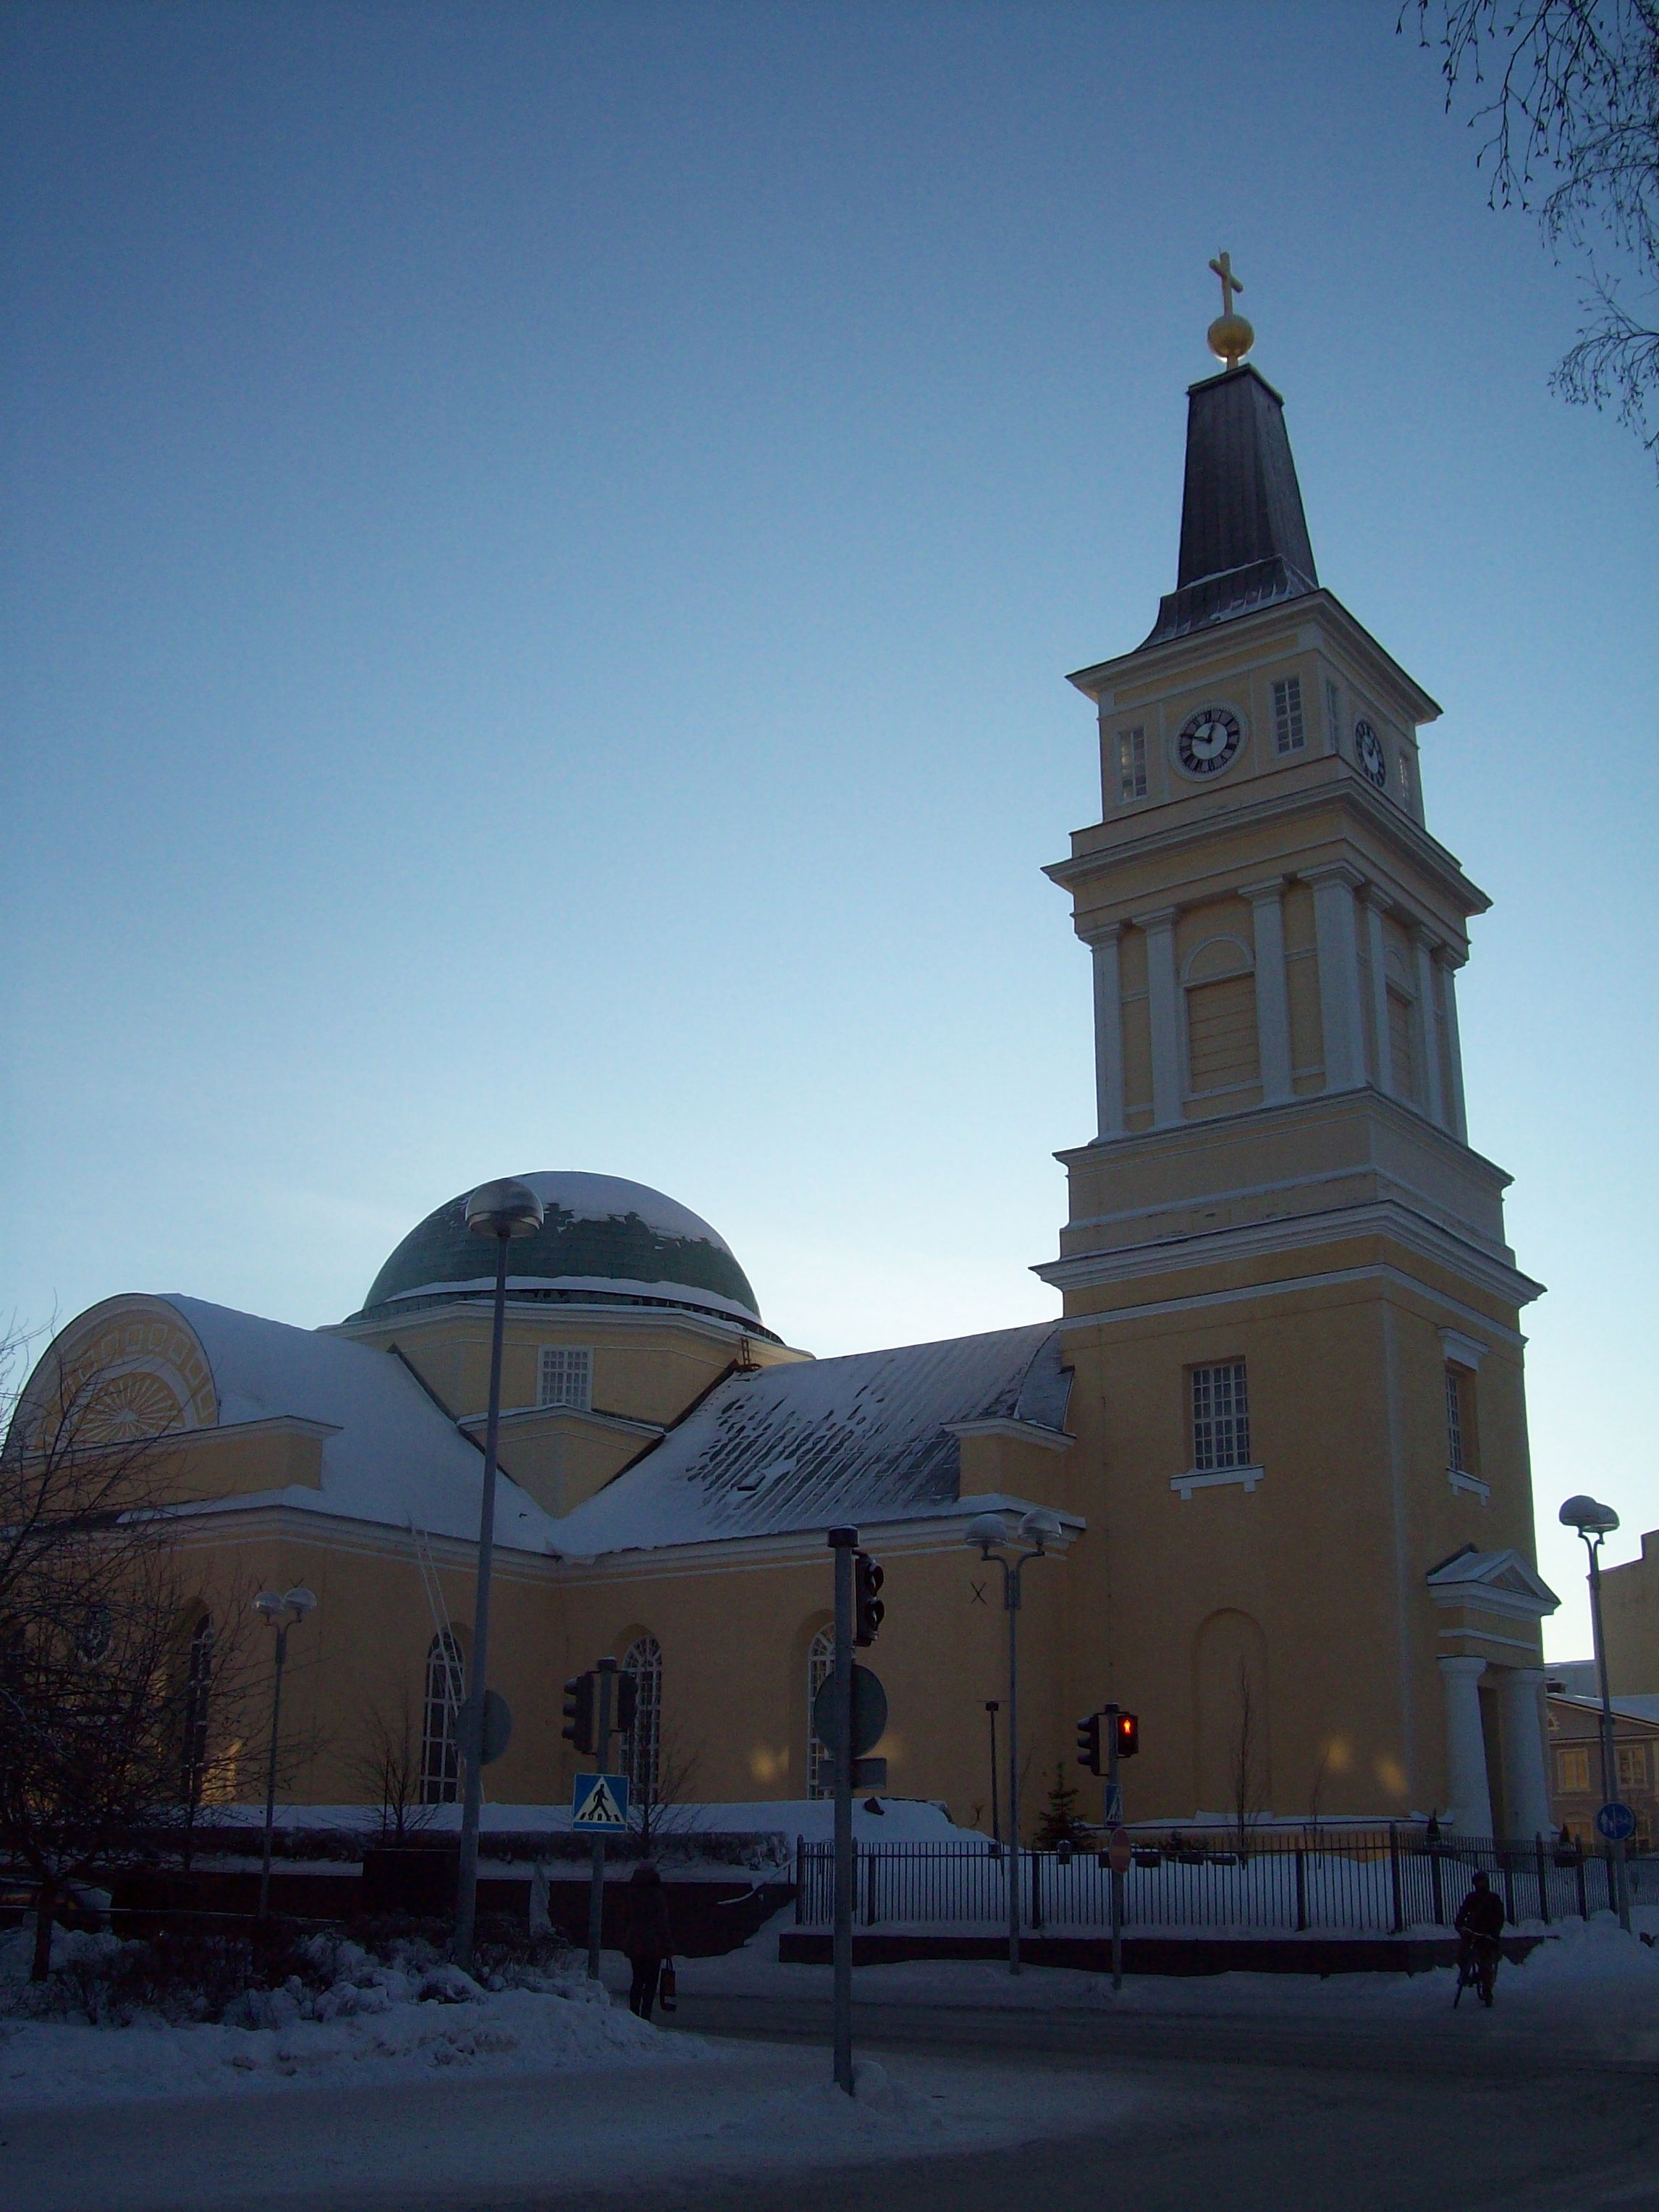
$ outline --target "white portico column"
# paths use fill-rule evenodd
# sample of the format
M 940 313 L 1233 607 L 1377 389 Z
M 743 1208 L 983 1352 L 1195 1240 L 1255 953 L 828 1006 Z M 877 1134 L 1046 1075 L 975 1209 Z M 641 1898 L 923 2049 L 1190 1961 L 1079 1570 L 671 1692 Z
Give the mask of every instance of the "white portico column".
M 1363 880 L 1355 870 L 1343 862 L 1309 872 L 1304 878 L 1313 889 L 1326 1091 L 1357 1088 L 1366 1080 L 1353 893 Z
M 1121 925 L 1111 925 L 1090 940 L 1092 962 L 1095 1030 L 1095 1061 L 1098 1141 L 1106 1141 L 1123 1136 L 1126 1129 L 1120 947 Z
M 1132 918 L 1146 935 L 1148 976 L 1154 1127 L 1174 1126 L 1181 1122 L 1181 1012 L 1173 933 L 1177 909 L 1172 906 Z
M 1429 1118 L 1440 1128 L 1447 1126 L 1435 986 L 1434 940 L 1421 926 L 1413 927 L 1412 935 L 1414 954 L 1425 1073 L 1425 1096 Z
M 1455 996 L 1455 971 L 1462 963 L 1443 947 L 1439 956 L 1449 1072 L 1452 1131 L 1462 1143 L 1468 1142 Z
M 1437 1661 L 1444 1692 L 1447 1756 L 1447 1784 L 1455 1832 L 1472 1836 L 1490 1837 L 1493 1826 L 1478 1686 L 1486 1662 L 1474 1656 L 1441 1656 Z
M 1291 1053 L 1282 914 L 1283 878 L 1241 886 L 1252 908 L 1259 1057 L 1264 1104 L 1285 1103 L 1291 1097 Z
M 1552 1825 L 1540 1698 L 1546 1672 L 1541 1668 L 1507 1668 L 1498 1670 L 1509 1824 L 1516 1840 L 1525 1841 L 1552 1833 Z
M 1387 1096 L 1396 1096 L 1388 1001 L 1386 947 L 1383 921 L 1389 904 L 1374 885 L 1366 885 L 1360 894 L 1366 915 L 1368 964 L 1370 972 L 1371 1031 L 1375 1052 L 1376 1083 Z

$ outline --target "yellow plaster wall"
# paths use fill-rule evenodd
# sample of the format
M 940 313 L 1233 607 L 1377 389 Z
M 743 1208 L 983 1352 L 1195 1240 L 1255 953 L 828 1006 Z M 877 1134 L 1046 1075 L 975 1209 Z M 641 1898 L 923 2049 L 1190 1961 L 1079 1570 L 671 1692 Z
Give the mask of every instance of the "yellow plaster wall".
M 1659 1530 L 1643 1534 L 1638 1559 L 1602 1570 L 1602 1595 L 1609 1685 L 1613 1695 L 1636 1696 L 1659 1693 Z

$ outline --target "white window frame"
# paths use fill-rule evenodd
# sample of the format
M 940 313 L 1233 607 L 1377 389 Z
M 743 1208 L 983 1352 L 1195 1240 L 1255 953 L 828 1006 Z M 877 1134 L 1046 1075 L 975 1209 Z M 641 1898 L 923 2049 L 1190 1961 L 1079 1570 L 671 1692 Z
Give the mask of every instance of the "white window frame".
M 834 1794 L 833 1755 L 812 1729 L 812 1717 L 817 1694 L 834 1669 L 835 1642 L 833 1625 L 826 1623 L 817 1630 L 809 1644 L 806 1662 L 807 1678 L 807 1796 L 813 1799 L 827 1798 Z
M 461 1764 L 459 1752 L 459 1716 L 465 1695 L 465 1661 L 454 1634 L 443 1631 L 433 1637 L 427 1651 L 423 1691 L 421 1777 L 421 1802 L 427 1804 L 458 1803 L 461 1794 Z
M 657 1803 L 661 1785 L 661 1727 L 663 1656 L 659 1640 L 648 1632 L 633 1640 L 620 1662 L 620 1671 L 633 1674 L 637 1686 L 635 1724 L 623 1743 L 623 1761 L 634 1805 L 649 1808 Z
M 1249 1395 L 1245 1360 L 1240 1358 L 1190 1369 L 1192 1468 L 1196 1474 L 1224 1474 L 1251 1466 Z
M 1300 676 L 1297 675 L 1273 681 L 1272 689 L 1276 753 L 1282 756 L 1305 750 L 1305 728 Z
M 592 1410 L 592 1351 L 591 1347 L 544 1346 L 539 1351 L 538 1384 L 538 1407 L 542 1409 L 565 1408 L 586 1412 Z
M 1149 790 L 1147 741 L 1145 725 L 1137 725 L 1117 732 L 1117 761 L 1120 803 L 1131 803 L 1146 798 Z

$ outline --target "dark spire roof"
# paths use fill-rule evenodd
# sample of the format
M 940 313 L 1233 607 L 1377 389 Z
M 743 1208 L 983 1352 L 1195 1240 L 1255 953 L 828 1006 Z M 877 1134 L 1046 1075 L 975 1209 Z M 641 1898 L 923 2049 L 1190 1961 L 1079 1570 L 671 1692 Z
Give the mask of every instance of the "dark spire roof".
M 1158 622 L 1145 643 L 1149 645 L 1206 628 L 1265 605 L 1316 591 L 1318 585 L 1294 463 L 1282 416 L 1283 398 L 1248 364 L 1190 386 L 1177 589 L 1161 600 Z

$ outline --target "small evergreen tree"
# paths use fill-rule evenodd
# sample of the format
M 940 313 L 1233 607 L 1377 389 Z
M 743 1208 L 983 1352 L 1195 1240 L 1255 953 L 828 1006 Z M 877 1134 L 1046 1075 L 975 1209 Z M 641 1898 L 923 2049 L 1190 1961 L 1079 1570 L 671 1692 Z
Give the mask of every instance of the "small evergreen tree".
M 1086 1841 L 1086 1830 L 1075 1814 L 1079 1791 L 1068 1779 L 1064 1762 L 1057 1763 L 1054 1784 L 1049 1791 L 1047 1808 L 1040 1821 L 1035 1838 L 1035 1848 L 1041 1850 L 1051 1850 L 1062 1843 L 1079 1844 Z

